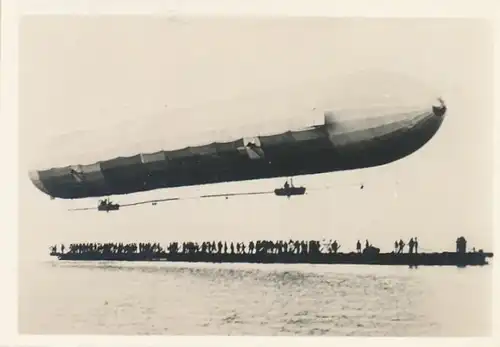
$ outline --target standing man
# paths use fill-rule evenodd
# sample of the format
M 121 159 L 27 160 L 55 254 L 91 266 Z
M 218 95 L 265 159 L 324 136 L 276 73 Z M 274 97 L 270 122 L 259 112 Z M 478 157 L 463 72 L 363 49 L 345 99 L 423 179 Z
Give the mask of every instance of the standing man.
M 399 252 L 397 253 L 403 253 L 404 247 L 405 247 L 405 243 L 401 240 L 403 239 L 400 239 L 399 244 Z
M 413 252 L 414 245 L 414 241 L 412 237 L 409 241 L 409 253 L 412 254 Z

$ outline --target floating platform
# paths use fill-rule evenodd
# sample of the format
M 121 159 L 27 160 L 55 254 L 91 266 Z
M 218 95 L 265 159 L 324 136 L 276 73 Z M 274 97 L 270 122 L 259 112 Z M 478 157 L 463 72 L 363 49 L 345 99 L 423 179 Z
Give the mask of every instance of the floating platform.
M 369 265 L 430 266 L 482 266 L 488 264 L 487 259 L 493 257 L 493 253 L 479 252 L 472 252 L 462 253 L 452 252 L 411 254 L 407 253 L 380 253 L 376 254 L 348 253 L 286 254 L 254 254 L 194 253 L 168 253 L 164 252 L 154 253 L 104 253 L 100 252 L 68 253 L 53 252 L 49 255 L 65 261 L 150 261 L 205 263 L 244 263 L 277 264 L 336 264 Z

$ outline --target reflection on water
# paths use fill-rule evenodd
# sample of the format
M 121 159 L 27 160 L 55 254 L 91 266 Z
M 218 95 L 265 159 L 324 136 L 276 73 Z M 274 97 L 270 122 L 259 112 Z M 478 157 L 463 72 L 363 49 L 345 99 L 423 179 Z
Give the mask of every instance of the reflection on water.
M 458 269 L 454 268 L 425 268 L 310 265 L 286 265 L 126 263 L 84 263 L 46 262 L 34 264 L 25 264 L 20 273 L 19 327 L 21 333 L 46 334 L 147 334 L 198 335 L 330 335 L 387 336 L 476 336 L 490 334 L 491 280 L 491 267 Z

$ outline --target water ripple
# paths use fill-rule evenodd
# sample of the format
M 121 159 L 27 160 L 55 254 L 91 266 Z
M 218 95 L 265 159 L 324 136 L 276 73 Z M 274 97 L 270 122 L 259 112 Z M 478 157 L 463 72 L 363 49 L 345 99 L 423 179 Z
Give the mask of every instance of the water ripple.
M 445 336 L 484 335 L 490 333 L 491 271 L 486 268 L 457 270 L 440 268 L 411 270 L 406 268 L 331 266 L 294 266 L 209 264 L 205 265 L 159 263 L 155 264 L 71 263 L 39 263 L 36 268 L 20 273 L 20 332 L 34 334 L 103 334 L 246 335 L 426 336 Z M 462 297 L 474 297 L 473 303 L 463 307 Z M 467 314 L 455 314 L 459 309 L 466 310 Z

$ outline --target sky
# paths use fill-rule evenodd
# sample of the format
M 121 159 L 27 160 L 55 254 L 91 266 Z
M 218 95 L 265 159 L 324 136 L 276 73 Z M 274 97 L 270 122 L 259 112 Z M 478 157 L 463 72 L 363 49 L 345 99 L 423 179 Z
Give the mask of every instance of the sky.
M 119 241 L 123 242 L 187 240 L 338 239 L 344 250 L 353 249 L 358 238 L 389 251 L 395 239 L 418 236 L 421 250 L 454 249 L 454 239 L 463 234 L 477 248 L 492 249 L 492 188 L 493 122 L 492 101 L 493 37 L 487 23 L 475 19 L 358 19 L 212 18 L 127 16 L 65 17 L 25 17 L 21 23 L 19 41 L 19 92 L 20 258 L 43 258 L 52 243 Z M 445 98 L 449 111 L 439 133 L 421 150 L 399 161 L 377 168 L 299 177 L 293 181 L 310 189 L 312 193 L 296 199 L 281 199 L 271 195 L 222 199 L 190 200 L 126 209 L 116 213 L 68 212 L 67 208 L 95 206 L 95 198 L 76 201 L 53 200 L 36 189 L 28 179 L 28 170 L 103 160 L 114 157 L 178 147 L 320 123 L 324 109 L 367 108 L 391 102 L 402 107 L 425 102 L 432 96 Z M 283 179 L 170 189 L 113 198 L 121 203 L 153 198 L 267 190 L 283 184 Z

